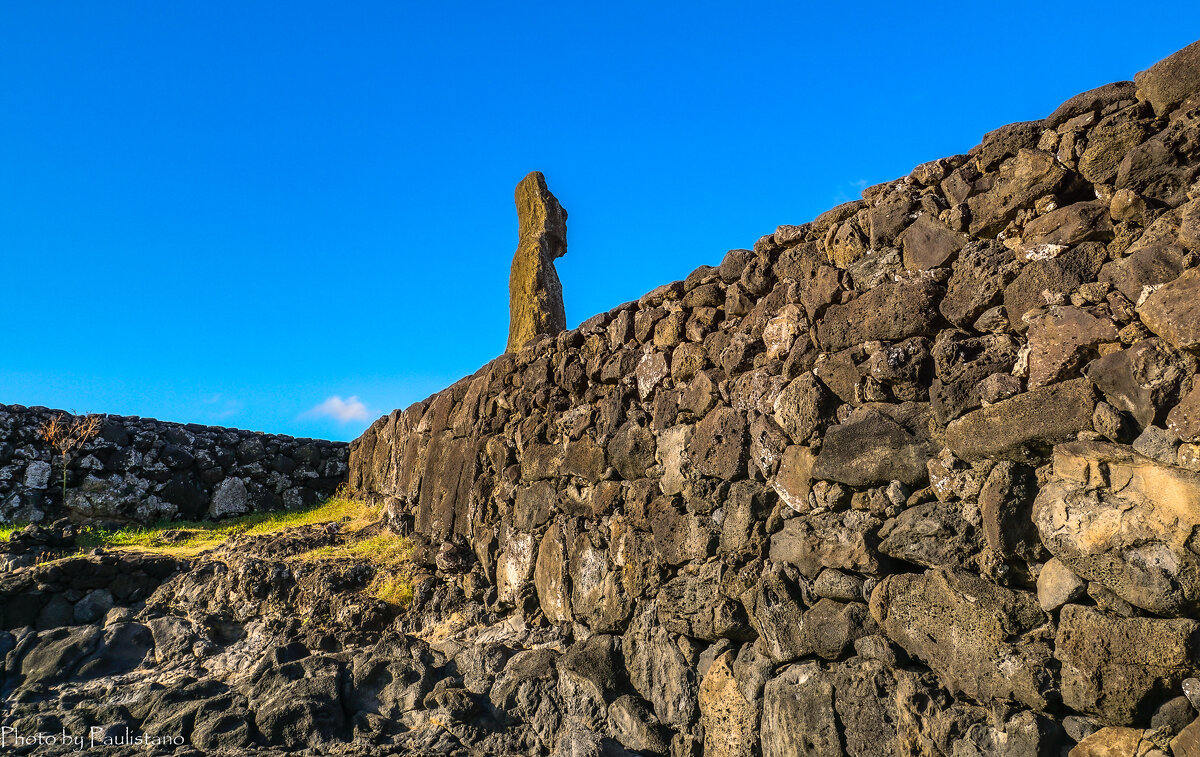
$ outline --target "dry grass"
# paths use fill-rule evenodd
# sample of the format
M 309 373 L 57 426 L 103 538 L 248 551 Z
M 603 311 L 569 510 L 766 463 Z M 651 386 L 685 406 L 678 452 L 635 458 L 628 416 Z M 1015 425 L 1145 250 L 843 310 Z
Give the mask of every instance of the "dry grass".
M 114 530 L 86 528 L 77 540 L 81 549 L 100 547 L 107 549 L 145 551 L 181 557 L 189 557 L 219 546 L 233 536 L 261 536 L 280 532 L 288 528 L 343 521 L 345 530 L 355 532 L 377 521 L 380 515 L 380 508 L 370 506 L 346 493 L 340 493 L 313 507 L 294 511 L 256 513 L 220 521 L 166 521 L 147 527 L 130 527 Z
M 298 559 L 315 562 L 346 560 L 371 563 L 376 569 L 376 575 L 367 590 L 373 596 L 391 605 L 406 607 L 412 603 L 413 589 L 411 582 L 410 560 L 412 545 L 408 540 L 390 533 L 379 533 L 370 535 L 351 532 L 348 541 L 341 545 L 321 547 L 300 555 Z

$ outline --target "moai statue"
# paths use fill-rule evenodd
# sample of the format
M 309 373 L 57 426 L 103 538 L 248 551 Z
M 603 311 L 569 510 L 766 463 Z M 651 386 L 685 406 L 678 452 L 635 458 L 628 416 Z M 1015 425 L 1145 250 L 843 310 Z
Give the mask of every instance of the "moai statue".
M 566 253 L 566 225 L 567 213 L 548 189 L 543 174 L 535 171 L 528 174 L 516 187 L 515 198 L 519 221 L 519 238 L 510 273 L 510 326 L 507 351 L 516 351 L 538 334 L 555 335 L 566 329 L 566 324 L 561 285 L 553 261 Z

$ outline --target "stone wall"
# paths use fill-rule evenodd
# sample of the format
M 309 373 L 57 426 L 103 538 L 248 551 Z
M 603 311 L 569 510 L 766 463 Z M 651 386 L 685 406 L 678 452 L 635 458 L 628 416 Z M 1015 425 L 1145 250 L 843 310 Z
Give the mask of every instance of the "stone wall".
M 0 405 L 0 522 L 41 522 L 69 514 L 73 519 L 149 523 L 162 519 L 205 519 L 241 514 L 252 511 L 307 506 L 332 493 L 346 479 L 348 444 L 193 424 L 168 423 L 152 419 L 104 415 L 98 434 L 72 455 L 67 463 L 67 494 L 62 501 L 62 458 L 39 436 L 40 426 L 63 411 L 15 405 Z
M 488 605 L 522 624 L 558 629 L 562 643 L 516 655 L 483 696 L 529 733 L 530 753 L 626 754 L 575 746 L 613 743 L 645 755 L 1057 755 L 1078 742 L 1071 754 L 1192 754 L 1200 661 L 1200 384 L 1194 385 L 1200 337 L 1200 42 L 1138 77 L 1073 97 L 1045 119 L 997 128 L 968 154 L 932 161 L 800 226 L 785 226 L 708 267 L 491 364 L 427 400 L 379 419 L 351 448 L 350 483 L 387 505 L 394 527 L 412 533 L 429 583 L 488 587 Z

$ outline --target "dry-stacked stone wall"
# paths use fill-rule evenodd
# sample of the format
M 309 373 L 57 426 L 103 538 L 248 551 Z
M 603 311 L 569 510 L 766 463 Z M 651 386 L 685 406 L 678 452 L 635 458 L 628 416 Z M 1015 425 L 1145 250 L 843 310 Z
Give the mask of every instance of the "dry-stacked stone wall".
M 218 518 L 260 510 L 303 507 L 329 495 L 347 478 L 348 444 L 193 424 L 177 424 L 139 417 L 103 416 L 97 435 L 68 456 L 65 502 L 62 492 L 63 458 L 44 441 L 39 429 L 52 418 L 69 413 L 40 407 L 0 404 L 0 522 L 47 522 L 66 514 L 76 520 L 149 523 L 164 519 L 199 519 Z
M 351 447 L 350 483 L 386 505 L 396 527 L 413 533 L 432 583 L 465 573 L 490 587 L 489 602 L 520 622 L 560 629 L 566 646 L 521 652 L 482 696 L 532 732 L 530 752 L 573 754 L 571 744 L 609 744 L 647 755 L 1056 755 L 1082 741 L 1070 754 L 1196 754 L 1200 680 L 1200 429 L 1200 47 L 1200 42 L 1137 77 L 1073 97 L 1045 119 L 998 128 L 967 154 L 930 162 L 800 226 L 785 226 L 721 262 L 496 361 L 427 400 L 380 419 Z

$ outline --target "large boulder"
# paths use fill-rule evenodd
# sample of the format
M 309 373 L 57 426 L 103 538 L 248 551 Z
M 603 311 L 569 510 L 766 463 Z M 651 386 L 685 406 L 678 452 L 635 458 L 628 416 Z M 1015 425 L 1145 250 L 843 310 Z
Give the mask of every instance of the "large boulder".
M 938 316 L 937 305 L 944 290 L 931 279 L 920 275 L 881 285 L 861 295 L 847 304 L 830 306 L 817 325 L 817 338 L 822 348 L 828 351 L 837 351 L 871 340 L 898 341 L 912 336 L 928 334 L 934 330 Z
M 927 476 L 925 460 L 937 452 L 929 436 L 929 411 L 927 405 L 916 403 L 897 405 L 874 403 L 855 409 L 843 423 L 829 428 L 812 472 L 813 478 L 835 481 L 856 487 L 883 484 L 896 480 L 912 485 L 921 483 Z
M 1034 503 L 1034 518 L 1045 546 L 1077 575 L 1103 584 L 1129 603 L 1158 614 L 1178 615 L 1194 611 L 1200 604 L 1200 556 L 1192 548 L 1191 534 L 1200 526 L 1200 473 L 1166 465 L 1139 454 L 1129 447 L 1098 442 L 1078 442 L 1060 445 L 1054 449 L 1053 477 L 1040 491 Z
M 1034 594 L 1002 588 L 970 573 L 938 568 L 922 574 L 892 574 L 883 579 L 871 594 L 870 609 L 873 617 L 893 641 L 930 666 L 949 689 L 959 691 L 979 701 L 1014 701 L 1043 711 L 1057 699 L 1056 684 L 1049 668 L 1051 649 L 1037 633 L 1048 621 Z
M 1134 80 L 1139 98 L 1149 101 L 1160 116 L 1192 95 L 1200 91 L 1200 42 L 1195 42 L 1153 65 L 1148 69 L 1135 75 Z
M 1049 453 L 1054 444 L 1073 440 L 1080 431 L 1091 431 L 1095 401 L 1092 383 L 1084 377 L 1032 390 L 972 412 L 949 423 L 946 432 L 946 445 L 959 456 L 969 460 L 988 458 L 1025 462 L 1037 460 Z
M 1177 694 L 1181 682 L 1195 673 L 1200 657 L 1200 623 L 1189 619 L 1124 618 L 1107 615 L 1095 608 L 1069 604 L 1061 609 L 1054 654 L 1061 663 L 1063 703 L 1070 708 L 1095 715 L 1114 725 L 1129 725 L 1146 720 L 1160 704 Z
M 1172 347 L 1182 350 L 1200 347 L 1200 268 L 1189 270 L 1173 281 L 1164 285 L 1149 295 L 1138 308 L 1138 315 L 1150 330 L 1167 341 Z

